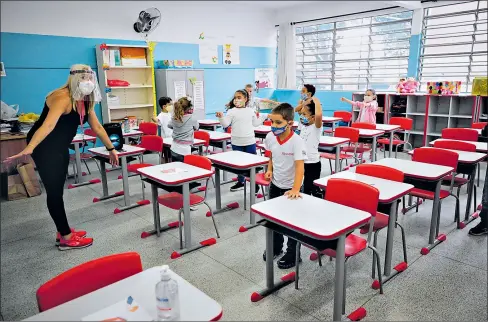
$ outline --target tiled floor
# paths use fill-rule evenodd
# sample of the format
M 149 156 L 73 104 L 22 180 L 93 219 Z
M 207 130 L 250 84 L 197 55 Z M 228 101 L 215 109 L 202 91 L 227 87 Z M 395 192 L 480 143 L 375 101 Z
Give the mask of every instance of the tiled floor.
M 334 263 L 324 259 L 324 267 L 308 260 L 309 250 L 303 249 L 301 269 L 300 289 L 289 286 L 257 303 L 251 303 L 250 294 L 263 287 L 265 282 L 265 267 L 262 257 L 265 243 L 264 229 L 259 227 L 242 234 L 238 232 L 239 226 L 249 222 L 249 212 L 242 209 L 243 192 L 230 193 L 227 186 L 223 186 L 223 204 L 238 200 L 242 207 L 216 216 L 221 235 L 216 245 L 188 254 L 177 260 L 170 260 L 169 256 L 173 249 L 178 249 L 178 231 L 174 230 L 164 233 L 159 237 L 139 238 L 142 231 L 151 229 L 153 223 L 152 206 L 144 206 L 114 216 L 113 209 L 123 204 L 122 197 L 94 204 L 91 199 L 100 194 L 101 185 L 93 185 L 65 191 L 65 202 L 70 223 L 75 227 L 86 229 L 95 240 L 93 247 L 82 250 L 59 252 L 54 245 L 54 228 L 45 205 L 45 194 L 36 198 L 1 203 L 1 319 L 18 320 L 37 314 L 35 292 L 40 285 L 63 271 L 89 260 L 110 254 L 128 251 L 140 252 L 145 268 L 167 264 L 176 272 L 220 303 L 224 310 L 223 320 L 332 320 Z M 399 220 L 406 229 L 407 236 L 409 269 L 386 284 L 383 296 L 371 288 L 371 252 L 366 251 L 347 263 L 347 312 L 362 306 L 367 309 L 367 320 L 475 320 L 487 320 L 487 237 L 468 237 L 467 232 L 477 221 L 463 230 L 457 230 L 453 221 L 454 201 L 446 200 L 442 206 L 440 230 L 447 235 L 447 241 L 438 246 L 427 257 L 419 254 L 420 247 L 426 244 L 430 220 L 431 202 L 422 205 L 418 213 L 412 211 L 406 215 L 399 215 Z M 211 218 L 205 217 L 206 209 L 202 205 L 197 212 L 192 212 L 193 237 L 195 241 L 216 237 Z M 402 261 L 401 235 L 396 230 L 393 263 Z M 142 196 L 139 178 L 130 178 L 130 187 L 133 200 Z M 122 189 L 122 180 L 115 180 L 118 172 L 111 172 L 109 188 L 112 192 Z M 161 207 L 162 221 L 175 221 L 178 214 Z M 386 234 L 380 233 L 378 250 L 383 253 Z M 214 193 L 212 189 L 209 193 L 210 204 L 214 206 Z M 466 194 L 463 188 L 461 199 L 462 209 L 466 199 Z M 287 272 L 274 269 L 277 277 Z M 324 177 L 328 172 L 328 164 L 324 164 Z M 146 187 L 146 197 L 150 198 L 150 189 Z M 91 169 L 95 172 L 96 166 L 91 163 Z M 146 161 L 156 161 L 149 156 Z M 482 188 L 478 191 L 480 201 Z

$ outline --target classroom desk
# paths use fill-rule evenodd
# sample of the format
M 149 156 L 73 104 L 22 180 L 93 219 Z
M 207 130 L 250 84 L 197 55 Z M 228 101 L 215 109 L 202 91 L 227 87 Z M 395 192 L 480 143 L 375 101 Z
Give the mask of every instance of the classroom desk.
M 393 148 L 394 133 L 401 130 L 401 127 L 398 125 L 380 124 L 376 124 L 376 129 L 384 131 L 387 134 L 389 134 L 389 138 L 390 142 L 389 147 L 389 155 L 388 155 L 391 159 L 391 156 Z
M 379 190 L 379 203 L 390 205 L 390 211 L 388 221 L 387 239 L 385 255 L 384 272 L 385 276 L 381 282 L 385 283 L 393 277 L 404 270 L 407 266 L 407 260 L 405 257 L 403 263 L 398 264 L 395 268 L 400 267 L 402 268 L 391 273 L 391 264 L 394 240 L 395 224 L 397 220 L 397 208 L 398 200 L 409 193 L 414 187 L 413 185 L 379 178 L 355 173 L 352 171 L 342 171 L 326 177 L 315 180 L 314 184 L 325 190 L 329 179 L 333 178 L 348 179 L 358 181 L 373 186 Z
M 331 132 L 329 133 L 335 133 L 336 123 L 341 121 L 344 119 L 337 117 L 332 117 L 324 116 L 323 115 L 322 120 L 323 125 L 331 124 Z
M 144 153 L 145 149 L 139 147 L 128 145 L 124 145 L 122 150 L 117 151 L 121 165 L 123 185 L 123 190 L 110 195 L 108 193 L 107 175 L 105 169 L 105 163 L 109 157 L 109 153 L 105 147 L 92 148 L 88 150 L 95 155 L 98 160 L 100 160 L 100 168 L 102 179 L 102 189 L 103 193 L 102 197 L 93 199 L 93 203 L 123 195 L 124 197 L 125 207 L 115 208 L 114 213 L 115 215 L 123 211 L 145 205 L 149 204 L 149 200 L 143 200 L 139 201 L 134 204 L 131 204 L 130 199 L 129 184 L 128 179 L 129 177 L 127 167 L 127 157 L 140 155 Z
M 214 131 L 202 130 L 208 132 L 210 135 L 210 144 L 214 147 L 221 148 L 223 153 L 227 151 L 227 147 L 231 140 L 231 134 L 227 133 Z M 227 174 L 225 171 L 223 174 L 224 183 L 228 183 L 233 181 L 228 181 Z
M 76 170 L 75 177 L 75 183 L 68 185 L 68 189 L 76 188 L 76 187 L 99 183 L 101 182 L 100 179 L 93 179 L 86 182 L 82 182 L 82 178 L 83 172 L 82 174 L 81 157 L 80 146 L 86 142 L 96 142 L 97 138 L 92 136 L 80 134 L 76 134 L 72 141 L 73 147 L 74 145 Z
M 20 133 L 0 132 L 0 160 L 3 164 L 0 168 L 0 172 L 8 172 L 14 168 L 17 164 L 15 161 L 10 164 L 3 163 L 3 161 L 7 158 L 22 152 L 27 145 L 26 138 L 27 137 L 25 133 Z M 30 155 L 18 161 L 20 161 L 31 164 L 35 166 L 35 164 Z
M 283 233 L 281 229 L 291 230 L 301 236 L 318 241 L 333 240 L 338 239 L 336 253 L 333 321 L 341 321 L 344 301 L 345 247 L 345 241 L 346 235 L 370 221 L 372 215 L 366 212 L 307 195 L 302 195 L 301 199 L 291 200 L 284 196 L 258 203 L 252 206 L 252 210 L 263 217 L 265 222 L 275 223 L 277 233 Z M 289 284 L 295 280 L 295 271 L 282 277 L 279 283 L 274 283 L 273 238 L 273 230 L 266 226 L 266 289 L 252 294 L 251 301 L 256 302 Z M 308 244 L 301 240 L 297 240 L 301 243 Z
M 476 150 L 477 152 L 486 153 L 484 154 L 488 153 L 488 144 L 487 142 L 471 141 L 456 140 L 446 139 L 439 139 L 429 142 L 429 145 L 433 146 L 435 142 L 440 141 L 458 141 L 473 144 L 476 146 Z
M 269 161 L 269 158 L 257 155 L 246 153 L 239 151 L 229 151 L 221 153 L 207 156 L 212 162 L 215 169 L 216 209 L 215 214 L 236 208 L 236 203 L 229 204 L 224 208 L 221 207 L 221 195 L 220 174 L 220 170 L 242 175 L 249 170 L 250 186 L 250 205 L 252 206 L 255 202 L 256 167 L 267 165 Z M 256 226 L 255 221 L 255 213 L 250 209 L 250 225 L 240 227 L 239 231 L 243 232 Z
M 205 120 L 200 120 L 198 121 L 200 130 L 201 129 L 204 129 L 209 130 L 216 131 L 217 128 L 221 126 L 219 121 L 217 120 L 203 119 Z
M 440 243 L 446 240 L 446 236 L 443 234 L 438 234 L 438 229 L 439 213 L 441 184 L 444 177 L 452 173 L 455 169 L 448 167 L 406 160 L 390 158 L 386 158 L 372 163 L 385 166 L 399 170 L 403 172 L 405 176 L 405 182 L 410 183 L 419 188 L 435 192 L 433 204 L 428 245 L 421 250 L 421 254 L 426 255 L 435 247 Z
M 152 317 L 154 321 L 157 321 L 157 310 L 155 296 L 155 286 L 161 279 L 160 273 L 161 267 L 154 267 L 97 290 L 38 314 L 27 319 L 24 321 L 79 321 L 89 315 L 112 305 L 130 296 Z M 222 307 L 214 300 L 181 277 L 172 271 L 171 276 L 178 284 L 180 304 L 180 316 L 179 321 L 218 321 L 222 316 Z
M 372 162 L 376 161 L 377 142 L 377 138 L 385 133 L 385 131 L 381 130 L 380 130 L 359 129 L 359 136 L 360 138 L 371 139 L 371 137 L 373 141 L 372 144 L 372 152 L 371 150 L 372 156 Z
M 123 130 L 123 135 L 125 143 L 125 144 L 129 144 L 129 138 L 137 138 L 141 137 L 144 133 L 138 130 L 133 129 L 128 132 L 124 132 Z
M 458 165 L 456 171 L 457 174 L 465 174 L 469 176 L 469 181 L 467 186 L 468 190 L 468 197 L 466 207 L 465 216 L 465 220 L 460 223 L 459 229 L 462 229 L 468 224 L 475 219 L 479 217 L 479 215 L 476 211 L 476 197 L 475 195 L 474 209 L 474 213 L 470 216 L 471 199 L 473 198 L 473 194 L 475 182 L 476 171 L 478 164 L 486 158 L 486 154 L 482 153 L 462 151 L 457 150 L 445 149 L 451 151 L 458 153 L 459 157 L 458 161 Z M 409 154 L 413 156 L 413 151 L 410 151 Z
M 180 226 L 179 222 L 169 224 L 161 229 L 158 197 L 158 186 L 167 187 L 171 187 L 182 186 L 183 198 L 184 233 L 185 249 L 172 254 L 172 258 L 180 257 L 177 255 L 182 255 L 195 250 L 216 243 L 215 239 L 212 238 L 195 246 L 192 245 L 191 226 L 190 203 L 190 194 L 189 187 L 190 183 L 204 180 L 212 176 L 214 172 L 184 163 L 178 162 L 173 162 L 139 169 L 139 173 L 143 176 L 145 181 L 151 184 L 153 208 L 154 222 L 155 229 L 151 232 L 145 233 L 145 236 L 155 234 L 160 237 L 160 232 Z M 176 173 L 174 170 L 181 171 Z
M 340 171 L 340 150 L 341 145 L 342 145 L 350 141 L 348 138 L 344 138 L 329 136 L 321 136 L 320 138 L 319 147 L 322 147 L 335 148 L 335 153 L 336 157 L 335 164 L 335 171 L 336 173 Z

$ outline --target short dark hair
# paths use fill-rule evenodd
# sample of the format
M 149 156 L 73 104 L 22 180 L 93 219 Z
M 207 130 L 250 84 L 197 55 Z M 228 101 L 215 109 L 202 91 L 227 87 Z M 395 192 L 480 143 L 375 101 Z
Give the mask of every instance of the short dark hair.
M 280 115 L 287 121 L 292 121 L 294 118 L 294 109 L 290 104 L 286 103 L 282 103 L 272 109 L 274 110 L 270 113 Z
M 310 84 L 304 84 L 303 88 L 304 86 L 307 90 L 307 92 L 311 93 L 311 96 L 315 96 L 314 95 L 316 91 L 316 90 L 315 86 L 314 86 Z
M 168 104 L 172 102 L 172 99 L 170 97 L 166 97 L 162 96 L 164 97 L 160 97 L 158 102 L 160 107 L 164 107 L 163 106 Z
M 315 114 L 316 106 L 313 100 L 312 100 L 306 105 L 304 106 L 309 110 L 311 115 L 314 116 Z
M 249 102 L 249 96 L 248 92 L 244 89 L 239 89 L 241 90 L 238 90 L 234 93 L 240 93 L 245 97 L 246 101 L 246 107 Z M 235 94 L 234 95 L 228 104 L 228 109 L 234 108 L 235 106 L 234 102 L 234 98 Z
M 255 87 L 251 84 L 246 84 L 245 88 L 252 88 Z

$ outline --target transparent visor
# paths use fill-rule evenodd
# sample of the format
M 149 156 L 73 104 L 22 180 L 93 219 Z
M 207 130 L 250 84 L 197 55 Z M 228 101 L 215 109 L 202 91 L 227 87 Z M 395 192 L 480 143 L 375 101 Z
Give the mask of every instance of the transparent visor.
M 96 75 L 92 70 L 71 70 L 70 73 L 71 76 L 70 81 L 70 86 L 71 92 L 73 99 L 77 101 L 81 100 L 97 102 L 101 102 L 101 94 L 99 86 Z

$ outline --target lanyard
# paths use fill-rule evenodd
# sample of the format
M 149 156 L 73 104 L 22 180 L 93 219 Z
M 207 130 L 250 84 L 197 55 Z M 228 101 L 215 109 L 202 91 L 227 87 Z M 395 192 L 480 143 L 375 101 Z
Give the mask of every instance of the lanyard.
M 83 142 L 84 140 L 84 133 L 83 126 L 85 114 L 85 108 L 84 101 L 78 101 L 77 104 L 77 111 L 79 115 L 80 121 L 80 125 L 82 137 Z

